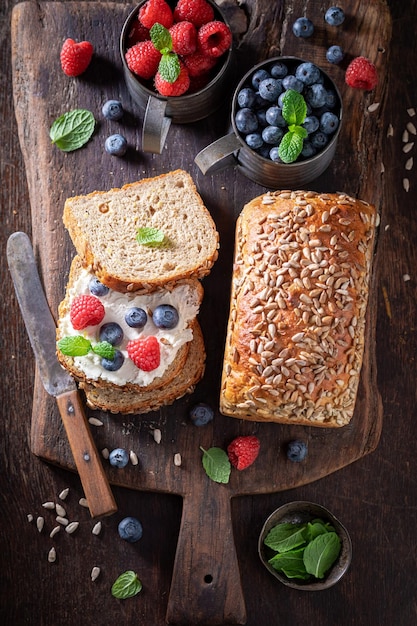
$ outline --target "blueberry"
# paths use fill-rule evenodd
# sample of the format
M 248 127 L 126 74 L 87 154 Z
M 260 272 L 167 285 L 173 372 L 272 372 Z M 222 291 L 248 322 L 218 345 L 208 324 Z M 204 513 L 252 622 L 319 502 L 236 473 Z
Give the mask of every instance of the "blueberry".
M 300 93 L 303 91 L 304 87 L 304 83 L 294 75 L 287 75 L 282 81 L 282 85 L 286 91 L 290 89 L 296 91 Z
M 328 48 L 326 52 L 326 59 L 331 63 L 336 64 L 340 63 L 343 59 L 344 57 L 344 53 L 341 47 L 337 45 L 333 45 Z
M 269 155 L 271 147 L 271 145 L 266 143 L 263 143 L 263 144 L 256 152 L 262 157 L 266 159 L 269 159 Z
M 159 328 L 164 329 L 172 329 L 176 327 L 179 321 L 179 315 L 177 309 L 171 305 L 167 304 L 164 304 L 157 306 L 153 312 L 153 321 L 155 325 Z
M 140 522 L 137 518 L 131 517 L 130 516 L 121 520 L 118 526 L 118 530 L 119 536 L 124 540 L 133 543 L 141 539 L 143 532 L 142 524 Z
M 109 461 L 112 466 L 119 468 L 123 468 L 127 465 L 129 460 L 129 456 L 126 450 L 121 448 L 116 448 L 110 452 L 109 457 Z
M 192 407 L 189 412 L 189 416 L 194 425 L 199 426 L 203 426 L 213 420 L 214 416 L 214 412 L 212 408 L 206 403 L 200 402 Z
M 327 92 L 325 88 L 322 84 L 316 83 L 315 84 L 308 86 L 305 93 L 305 101 L 309 104 L 314 108 L 318 108 L 324 106 L 326 102 Z
M 296 70 L 295 74 L 296 78 L 302 81 L 306 85 L 310 85 L 319 81 L 321 74 L 319 68 L 311 62 L 304 62 L 299 65 Z
M 304 127 L 308 134 L 310 134 L 318 130 L 320 124 L 319 119 L 315 116 L 306 116 L 306 117 L 303 124 L 301 125 Z
M 260 126 L 264 127 L 269 124 L 268 123 L 266 119 L 266 109 L 261 109 L 255 112 Z
M 105 150 L 110 154 L 116 156 L 122 156 L 126 154 L 127 148 L 127 141 L 125 137 L 119 134 L 115 134 L 108 137 L 105 142 Z
M 251 81 L 254 88 L 254 89 L 258 90 L 260 82 L 270 77 L 270 74 L 264 69 L 260 69 L 256 71 L 255 71 L 252 77 Z
M 330 134 L 334 133 L 337 129 L 339 125 L 339 119 L 334 113 L 330 112 L 324 112 L 320 119 L 320 131 L 326 134 Z
M 280 62 L 276 62 L 270 69 L 270 73 L 273 78 L 281 78 L 285 77 L 288 73 L 288 69 L 287 67 L 284 63 Z
M 328 89 L 326 93 L 326 102 L 325 106 L 329 108 L 334 108 L 338 102 L 338 97 L 336 93 L 333 89 Z
M 320 131 L 316 131 L 318 132 L 313 133 L 310 138 L 311 143 L 314 148 L 321 149 L 325 147 L 327 145 L 328 141 L 328 135 Z
M 281 93 L 282 93 L 283 89 L 282 81 L 271 77 L 260 82 L 259 87 L 259 95 L 265 100 L 269 102 L 275 102 Z
M 306 458 L 308 449 L 306 443 L 300 440 L 295 440 L 289 442 L 287 446 L 287 457 L 290 461 L 297 462 L 301 462 Z
M 275 146 L 270 150 L 269 155 L 270 160 L 276 163 L 281 163 L 282 161 L 279 155 L 279 148 L 276 146 Z
M 106 341 L 112 345 L 120 345 L 123 339 L 124 334 L 122 329 L 119 324 L 114 322 L 110 322 L 104 324 L 100 327 L 99 334 L 100 341 Z
M 109 371 L 116 371 L 120 369 L 124 362 L 124 356 L 120 350 L 115 350 L 113 359 L 108 359 L 103 357 L 101 360 L 101 364 L 103 368 Z
M 287 123 L 282 115 L 282 109 L 277 106 L 272 106 L 267 109 L 265 114 L 266 120 L 269 125 L 282 127 L 286 127 Z
M 284 132 L 282 128 L 275 126 L 267 126 L 262 132 L 262 139 L 268 144 L 277 145 L 283 137 Z
M 109 291 L 109 288 L 102 283 L 101 283 L 97 277 L 92 277 L 89 283 L 89 287 L 90 293 L 96 296 L 102 296 L 106 295 Z
M 301 153 L 302 157 L 306 158 L 310 158 L 315 155 L 317 151 L 315 147 L 312 145 L 310 141 L 306 140 L 303 143 L 303 147 Z
M 256 93 L 252 88 L 246 87 L 240 90 L 237 96 L 237 102 L 241 108 L 251 108 L 254 106 L 256 98 Z
M 300 17 L 294 22 L 292 27 L 293 33 L 296 37 L 301 37 L 306 38 L 312 36 L 314 31 L 314 25 L 310 19 L 304 17 Z
M 142 328 L 146 325 L 147 321 L 147 313 L 142 309 L 138 307 L 132 307 L 125 313 L 125 321 L 127 325 L 133 328 Z
M 255 150 L 261 147 L 263 143 L 263 141 L 262 136 L 258 133 L 251 133 L 247 135 L 246 134 L 245 140 L 247 144 L 250 148 Z
M 241 132 L 245 134 L 249 133 L 254 132 L 258 129 L 258 120 L 256 115 L 251 109 L 247 108 L 243 108 L 236 112 L 235 121 L 237 129 Z
M 103 105 L 102 110 L 103 116 L 107 119 L 116 121 L 121 119 L 124 113 L 123 108 L 121 102 L 114 100 L 109 100 Z
M 336 6 L 332 6 L 326 11 L 325 16 L 325 21 L 330 25 L 334 26 L 338 26 L 342 24 L 345 18 L 344 11 L 340 7 Z

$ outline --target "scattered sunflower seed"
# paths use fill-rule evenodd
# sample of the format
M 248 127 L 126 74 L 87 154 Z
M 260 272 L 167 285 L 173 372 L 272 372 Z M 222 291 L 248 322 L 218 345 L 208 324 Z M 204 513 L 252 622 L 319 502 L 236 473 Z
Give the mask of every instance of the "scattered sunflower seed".
M 91 575 L 91 580 L 94 581 L 97 579 L 100 574 L 100 570 L 101 571 L 99 567 L 96 566 L 92 568 Z
M 380 172 L 383 173 L 385 172 L 385 167 L 383 162 L 381 162 L 380 167 Z
M 414 117 L 416 113 L 416 112 L 414 108 L 411 108 L 407 109 L 407 112 L 410 117 Z
M 53 510 L 55 507 L 55 503 L 50 501 L 46 502 L 45 501 L 42 505 L 42 507 L 46 509 Z
M 55 509 L 58 516 L 62 517 L 66 517 L 66 511 L 63 506 L 58 503 L 55 505 Z
M 109 456 L 109 452 L 108 448 L 104 448 L 101 452 L 102 455 L 104 459 L 108 460 Z
M 79 526 L 79 522 L 70 522 L 65 528 L 66 532 L 70 534 L 74 533 L 78 528 Z
M 403 281 L 406 282 L 411 280 L 411 278 L 409 274 L 404 274 L 403 277 Z
M 138 465 L 138 458 L 136 453 L 132 450 L 131 449 L 129 456 L 130 456 L 130 460 L 132 464 L 133 465 Z
M 61 530 L 61 526 L 57 525 L 59 526 L 55 526 L 50 533 L 49 537 L 52 538 Z
M 408 192 L 410 187 L 410 183 L 408 178 L 403 178 L 403 187 L 406 192 Z
M 174 465 L 178 467 L 181 466 L 182 461 L 180 453 L 176 453 L 174 456 Z
M 374 103 L 368 106 L 368 112 L 374 112 L 379 108 L 380 104 L 379 102 L 375 103 Z
M 413 135 L 415 135 L 417 134 L 417 130 L 415 126 L 412 122 L 408 122 L 406 127 L 409 132 Z
M 414 142 L 407 142 L 409 143 L 405 143 L 405 144 L 402 149 L 403 149 L 403 152 L 406 153 L 410 152 L 414 146 Z
M 407 130 L 404 130 L 402 135 L 402 139 L 403 143 L 407 143 L 409 140 L 409 134 Z
M 37 528 L 39 532 L 42 532 L 44 525 L 44 519 L 42 516 L 38 516 L 36 522 Z
M 53 547 L 49 550 L 48 555 L 48 560 L 51 564 L 52 563 L 56 561 L 56 551 L 54 547 Z
M 411 157 L 406 161 L 405 165 L 405 169 L 409 171 L 413 168 L 413 157 Z
M 34 518 L 32 514 L 28 514 L 27 516 L 28 522 L 32 522 Z
M 94 526 L 92 530 L 92 534 L 96 535 L 97 536 L 99 535 L 102 529 L 102 524 L 99 520 Z
M 69 488 L 66 488 L 60 492 L 59 497 L 61 500 L 65 500 L 67 497 L 69 493 Z
M 89 506 L 87 501 L 86 498 L 80 498 L 79 503 L 82 506 L 86 508 L 90 507 Z
M 394 130 L 392 125 L 391 122 L 388 126 L 387 133 L 387 137 L 393 136 L 394 134 Z
M 92 417 L 91 416 L 88 420 L 91 425 L 98 426 L 98 427 L 103 426 L 103 422 L 100 420 L 96 418 Z
M 69 524 L 69 520 L 66 518 L 61 516 L 57 516 L 56 518 L 56 522 L 61 525 L 66 526 Z
M 162 438 L 162 434 L 160 429 L 154 429 L 153 432 L 153 437 L 156 443 L 158 444 L 160 443 Z

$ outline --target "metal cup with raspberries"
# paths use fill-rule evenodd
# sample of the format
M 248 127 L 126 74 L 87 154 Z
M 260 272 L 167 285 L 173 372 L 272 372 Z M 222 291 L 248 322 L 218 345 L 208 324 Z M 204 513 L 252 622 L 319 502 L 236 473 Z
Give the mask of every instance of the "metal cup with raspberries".
M 200 152 L 196 158 L 196 163 L 205 174 L 215 170 L 233 153 L 240 171 L 251 180 L 270 188 L 300 188 L 323 173 L 330 163 L 334 155 L 342 121 L 342 103 L 339 91 L 329 76 L 314 63 L 293 57 L 274 57 L 255 66 L 241 79 L 234 93 L 232 101 L 231 121 L 233 133 L 221 138 Z

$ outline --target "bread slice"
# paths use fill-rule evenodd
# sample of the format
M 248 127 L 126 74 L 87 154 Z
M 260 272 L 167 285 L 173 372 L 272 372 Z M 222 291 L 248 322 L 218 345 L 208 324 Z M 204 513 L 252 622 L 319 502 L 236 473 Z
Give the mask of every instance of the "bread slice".
M 169 290 L 161 288 L 151 293 L 136 292 L 124 294 L 110 290 L 106 295 L 99 297 L 105 309 L 105 317 L 98 326 L 89 326 L 79 332 L 73 329 L 70 319 L 71 302 L 76 295 L 89 294 L 89 281 L 95 276 L 93 272 L 83 267 L 80 257 L 76 256 L 71 265 L 65 297 L 58 309 L 57 341 L 67 336 L 82 335 L 94 343 L 99 341 L 99 332 L 102 324 L 115 321 L 123 328 L 124 336 L 121 346 L 117 346 L 126 357 L 122 368 L 114 372 L 109 372 L 101 366 L 101 359 L 92 353 L 87 357 L 74 357 L 63 354 L 58 348 L 57 356 L 62 366 L 66 368 L 78 382 L 89 383 L 90 386 L 109 390 L 115 393 L 130 391 L 136 393 L 143 391 L 150 392 L 163 388 L 182 372 L 186 362 L 195 331 L 195 327 L 199 328 L 196 318 L 203 295 L 203 289 L 198 279 L 190 279 L 177 283 Z M 161 347 L 161 367 L 150 372 L 141 372 L 128 357 L 126 347 L 128 341 L 141 335 L 156 335 Z M 173 330 L 161 330 L 154 326 L 152 320 L 152 313 L 155 307 L 162 303 L 175 305 L 180 315 L 180 321 Z M 124 322 L 124 313 L 132 306 L 138 306 L 148 312 L 148 321 L 144 329 L 132 329 Z
M 78 196 L 67 199 L 64 207 L 63 220 L 77 251 L 85 266 L 90 266 L 101 282 L 113 289 L 122 292 L 144 289 L 151 291 L 161 286 L 166 287 L 177 281 L 189 278 L 202 278 L 209 273 L 218 256 L 219 236 L 212 218 L 201 198 L 190 175 L 186 171 L 178 170 L 126 185 L 121 188 L 107 191 L 96 191 L 84 196 Z M 136 238 L 138 229 L 144 227 L 156 228 L 164 234 L 163 244 L 156 246 L 140 245 Z
M 80 388 L 85 392 L 87 405 L 91 408 L 102 410 L 117 414 L 142 414 L 157 410 L 163 406 L 170 405 L 176 400 L 194 391 L 196 385 L 202 378 L 204 374 L 206 356 L 203 337 L 199 324 L 196 319 L 193 325 L 193 339 L 189 346 L 187 358 L 179 374 L 169 383 L 154 391 L 149 390 L 133 391 L 98 387 L 84 382 L 80 384 Z

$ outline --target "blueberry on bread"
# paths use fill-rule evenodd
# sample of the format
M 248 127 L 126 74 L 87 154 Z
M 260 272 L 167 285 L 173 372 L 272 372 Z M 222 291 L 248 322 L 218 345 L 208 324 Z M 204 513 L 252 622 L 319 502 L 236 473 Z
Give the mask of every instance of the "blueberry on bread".
M 327 427 L 340 427 L 349 423 L 353 415 L 364 352 L 365 323 L 377 216 L 375 208 L 367 203 L 342 194 L 324 194 L 302 191 L 278 191 L 255 198 L 245 206 L 237 221 L 230 311 L 225 348 L 220 400 L 220 412 L 241 419 Z

